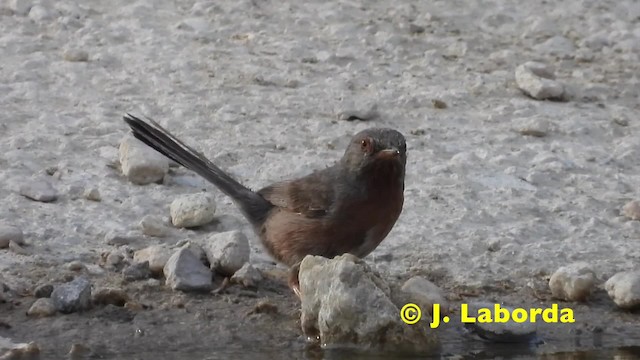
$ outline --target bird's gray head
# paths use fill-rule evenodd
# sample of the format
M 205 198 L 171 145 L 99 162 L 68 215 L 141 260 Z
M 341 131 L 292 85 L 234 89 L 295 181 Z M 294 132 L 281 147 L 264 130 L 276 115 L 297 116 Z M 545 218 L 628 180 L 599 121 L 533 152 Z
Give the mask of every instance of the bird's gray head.
M 362 171 L 373 168 L 379 168 L 381 169 L 391 167 L 400 170 L 404 176 L 404 168 L 406 164 L 406 141 L 404 136 L 399 132 L 393 129 L 387 128 L 370 128 L 362 131 L 353 136 L 343 156 L 341 162 L 351 170 Z

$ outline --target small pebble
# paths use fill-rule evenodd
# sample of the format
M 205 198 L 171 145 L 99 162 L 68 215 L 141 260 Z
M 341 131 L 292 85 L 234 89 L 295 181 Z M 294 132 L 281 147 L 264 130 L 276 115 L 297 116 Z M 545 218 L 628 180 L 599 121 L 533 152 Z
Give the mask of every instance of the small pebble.
M 154 245 L 142 249 L 135 252 L 133 258 L 134 262 L 139 263 L 148 262 L 148 266 L 151 272 L 158 275 L 162 274 L 164 266 L 173 253 L 169 248 L 161 245 Z
M 202 192 L 202 193 L 184 195 L 177 198 L 170 204 L 170 213 L 173 226 L 185 228 L 202 226 L 213 221 L 216 208 L 215 198 L 209 193 Z
M 433 107 L 437 109 L 445 109 L 449 106 L 444 101 L 437 99 L 433 99 L 432 102 Z
M 138 238 L 134 236 L 121 234 L 115 231 L 110 231 L 105 235 L 104 240 L 106 244 L 114 246 L 120 246 L 132 244 L 138 240 Z
M 425 27 L 411 23 L 410 25 L 409 23 L 409 27 L 408 29 L 410 34 L 421 34 L 425 32 Z
M 102 200 L 101 197 L 99 190 L 96 188 L 88 188 L 84 190 L 83 195 L 85 199 L 92 201 L 100 202 Z
M 617 306 L 623 309 L 632 310 L 640 308 L 640 270 L 632 271 L 621 272 L 616 274 L 606 281 L 605 288 L 608 294 Z
M 542 118 L 537 116 L 527 118 L 520 118 L 512 120 L 513 129 L 522 135 L 526 136 L 539 137 L 543 137 L 547 135 L 550 127 L 549 122 Z
M 168 171 L 169 165 L 168 159 L 131 135 L 126 135 L 122 140 L 119 147 L 119 158 L 122 172 L 133 184 L 143 185 L 162 181 L 165 175 Z
M 511 318 L 506 322 L 492 322 L 480 323 L 482 322 L 465 323 L 465 328 L 485 340 L 502 343 L 509 343 L 530 342 L 535 338 L 537 331 L 537 324 L 529 321 L 517 322 Z M 479 309 L 484 308 L 489 309 L 492 313 L 494 312 L 495 302 L 473 302 L 468 304 L 468 315 L 472 317 L 477 317 L 479 313 Z M 517 308 L 501 305 L 501 308 L 508 309 L 511 314 Z
M 221 274 L 227 276 L 231 276 L 242 267 L 245 263 L 249 261 L 250 251 L 248 240 L 246 236 L 241 232 L 236 230 L 214 234 L 208 238 L 204 246 L 207 257 L 212 269 Z
M 410 300 L 414 302 L 424 309 L 429 309 L 431 313 L 434 304 L 440 304 L 441 312 L 446 315 L 448 312 L 448 302 L 442 290 L 436 285 L 423 277 L 415 276 L 406 281 L 400 289 L 407 294 Z
M 241 268 L 234 273 L 230 280 L 232 283 L 239 284 L 246 288 L 256 288 L 258 284 L 262 281 L 263 277 L 260 271 L 253 266 L 249 263 L 245 263 Z
M 93 303 L 97 305 L 113 305 L 121 307 L 130 300 L 126 292 L 120 289 L 114 288 L 97 288 L 93 293 Z
M 55 201 L 58 197 L 58 193 L 48 181 L 44 180 L 26 180 L 20 187 L 19 194 L 33 200 L 41 202 L 51 202 Z
M 623 206 L 622 210 L 622 214 L 628 218 L 632 220 L 640 220 L 640 201 L 637 200 L 633 200 Z
M 55 287 L 51 295 L 51 298 L 57 310 L 66 314 L 86 310 L 90 308 L 91 304 L 91 283 L 86 279 L 82 277 L 76 277 L 73 281 Z
M 31 306 L 27 311 L 27 315 L 33 317 L 47 317 L 55 315 L 57 312 L 56 306 L 54 305 L 53 300 L 49 298 L 44 297 L 42 298 L 38 298 Z
M 377 106 L 374 105 L 370 110 L 362 111 L 361 110 L 349 109 L 342 111 L 338 113 L 338 120 L 355 121 L 357 120 L 362 121 L 366 121 L 373 120 L 381 116 L 377 110 Z
M 70 360 L 74 360 L 87 359 L 91 354 L 91 349 L 85 345 L 83 344 L 76 343 L 71 345 L 71 347 L 67 355 Z
M 49 298 L 54 288 L 53 285 L 49 284 L 44 284 L 35 288 L 34 292 L 34 296 L 37 298 Z
M 151 276 L 152 273 L 150 269 L 148 260 L 141 262 L 136 262 L 124 268 L 122 272 L 126 281 L 135 281 L 147 279 Z
M 70 50 L 66 50 L 63 54 L 63 58 L 65 61 L 74 62 L 87 62 L 89 59 L 89 55 L 87 51 L 76 49 L 68 49 Z
M 9 243 L 12 241 L 19 245 L 24 245 L 24 236 L 22 230 L 14 226 L 0 224 L 0 248 L 5 248 L 9 247 Z
M 14 253 L 20 255 L 29 255 L 32 253 L 14 241 L 10 241 L 9 244 L 9 249 Z
M 31 7 L 31 8 L 28 15 L 32 20 L 36 21 L 40 21 L 45 20 L 51 18 L 51 14 L 49 10 L 45 7 L 41 5 L 35 5 Z
M 74 271 L 81 271 L 86 269 L 85 265 L 81 262 L 76 260 L 77 261 L 72 261 L 66 264 L 66 268 L 69 270 Z
M 188 248 L 181 248 L 172 255 L 167 262 L 164 268 L 164 274 L 166 279 L 166 283 L 171 289 L 188 292 L 193 291 L 210 291 L 212 288 L 212 273 Z
M 567 301 L 585 301 L 593 289 L 595 284 L 595 274 L 588 264 L 583 262 L 578 262 L 560 268 L 550 277 L 549 285 L 552 295 L 556 298 Z
M 563 84 L 555 80 L 552 69 L 544 64 L 537 62 L 528 62 L 517 67 L 515 73 L 517 86 L 526 94 L 535 99 L 541 100 L 548 99 L 562 99 L 565 94 L 565 88 Z
M 14 11 L 16 14 L 21 15 L 28 15 L 31 9 L 34 5 L 34 0 L 8 0 L 10 1 L 6 1 L 6 3 L 10 9 Z
M 169 233 L 169 229 L 163 224 L 161 219 L 155 216 L 151 215 L 146 215 L 141 219 L 140 223 L 139 223 L 142 229 L 143 234 L 154 237 L 166 237 Z

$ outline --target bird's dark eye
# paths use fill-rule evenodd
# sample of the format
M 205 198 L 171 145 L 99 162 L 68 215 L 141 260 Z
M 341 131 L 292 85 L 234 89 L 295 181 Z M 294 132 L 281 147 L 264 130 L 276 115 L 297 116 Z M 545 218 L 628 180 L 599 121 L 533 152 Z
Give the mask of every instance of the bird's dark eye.
M 361 140 L 361 148 L 363 152 L 367 153 L 371 153 L 373 148 L 373 143 L 371 139 L 368 138 L 366 139 Z

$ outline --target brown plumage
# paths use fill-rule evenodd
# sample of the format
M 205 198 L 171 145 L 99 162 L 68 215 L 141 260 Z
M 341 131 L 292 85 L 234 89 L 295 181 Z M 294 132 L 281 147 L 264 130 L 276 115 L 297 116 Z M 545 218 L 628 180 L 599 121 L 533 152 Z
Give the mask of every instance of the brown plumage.
M 198 152 L 182 142 L 151 119 L 144 121 L 128 113 L 124 118 L 131 128 L 135 137 L 179 164 L 197 173 L 216 186 L 233 200 L 253 227 L 269 254 L 278 261 L 291 267 L 290 286 L 300 296 L 297 280 L 297 271 L 300 261 L 307 255 L 317 255 L 330 258 L 347 253 L 363 258 L 374 250 L 392 229 L 402 210 L 406 159 L 406 145 L 404 136 L 396 130 L 383 128 L 371 128 L 360 132 L 353 137 L 341 159 L 331 166 L 297 179 L 275 183 L 255 192 L 240 184 Z

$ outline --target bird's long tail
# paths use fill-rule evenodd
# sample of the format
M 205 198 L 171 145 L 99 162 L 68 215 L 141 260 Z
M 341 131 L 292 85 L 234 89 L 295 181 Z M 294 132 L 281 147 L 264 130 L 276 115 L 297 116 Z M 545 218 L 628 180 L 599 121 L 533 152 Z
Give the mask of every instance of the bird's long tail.
M 257 193 L 252 191 L 234 179 L 193 148 L 181 141 L 149 117 L 146 121 L 127 113 L 122 119 L 130 126 L 135 137 L 157 151 L 179 164 L 195 172 L 216 186 L 224 193 L 233 199 L 250 222 L 255 225 L 261 223 L 273 205 Z

